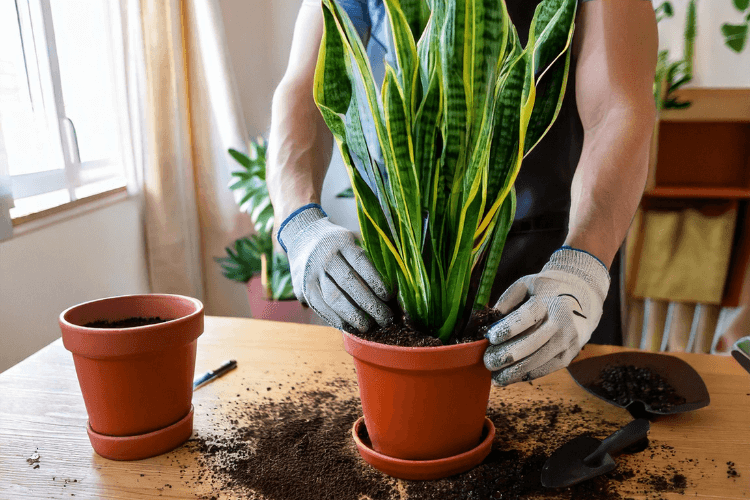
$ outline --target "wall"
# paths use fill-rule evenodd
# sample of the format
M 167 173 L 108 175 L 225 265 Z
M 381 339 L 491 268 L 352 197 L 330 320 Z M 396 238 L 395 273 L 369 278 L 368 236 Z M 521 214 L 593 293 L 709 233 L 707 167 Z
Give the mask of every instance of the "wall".
M 0 242 L 0 373 L 61 336 L 57 321 L 59 313 L 68 307 L 81 302 L 108 296 L 148 292 L 148 285 L 139 208 L 136 199 L 128 199 L 83 214 Z
M 744 51 L 738 54 L 726 47 L 720 26 L 725 23 L 742 24 L 743 14 L 736 10 L 731 0 L 696 0 L 697 31 L 695 45 L 694 79 L 690 86 L 707 87 L 725 87 L 729 88 L 750 87 L 750 43 L 746 44 Z M 659 24 L 660 48 L 670 50 L 670 61 L 675 61 L 682 57 L 684 42 L 683 37 L 688 0 L 671 0 L 674 10 L 674 17 L 662 20 Z M 657 6 L 662 4 L 664 0 L 654 0 L 653 4 Z
M 283 76 L 288 60 L 295 20 L 302 1 L 295 0 L 219 0 L 225 26 L 226 36 L 248 132 L 253 137 L 260 135 L 267 137 L 270 126 L 272 97 L 276 86 Z M 346 170 L 336 150 L 323 188 L 322 205 L 333 221 L 358 233 L 358 224 L 353 200 L 335 198 L 336 194 L 350 186 Z

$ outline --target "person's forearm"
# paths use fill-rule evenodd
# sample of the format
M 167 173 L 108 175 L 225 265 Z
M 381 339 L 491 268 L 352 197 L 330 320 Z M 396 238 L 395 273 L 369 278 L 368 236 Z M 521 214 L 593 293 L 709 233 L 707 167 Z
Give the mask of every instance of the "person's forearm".
M 569 230 L 565 245 L 586 251 L 596 256 L 609 267 L 626 235 L 642 195 L 648 172 L 649 151 L 654 123 L 654 109 L 648 102 L 637 106 L 610 110 L 594 128 L 586 132 L 583 149 L 572 185 Z
M 267 165 L 267 184 L 274 209 L 277 226 L 296 209 L 308 203 L 319 203 L 324 179 L 331 158 L 332 146 L 332 136 L 314 103 L 312 83 L 308 86 L 303 82 L 281 82 L 274 95 Z

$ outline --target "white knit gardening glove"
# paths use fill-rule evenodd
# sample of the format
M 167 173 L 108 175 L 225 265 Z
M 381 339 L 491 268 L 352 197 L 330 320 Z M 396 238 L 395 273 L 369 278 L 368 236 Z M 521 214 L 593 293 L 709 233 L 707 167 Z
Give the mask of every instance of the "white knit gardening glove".
M 344 228 L 331 223 L 322 208 L 316 204 L 310 204 L 302 207 L 290 215 L 281 225 L 278 232 L 278 240 L 288 255 L 295 294 L 300 301 L 307 304 L 330 325 L 341 330 L 365 332 L 373 326 L 373 321 L 382 326 L 392 322 L 393 314 L 385 303 L 393 296 L 362 248 L 356 244 L 353 233 Z
M 500 313 L 508 315 L 490 327 L 485 335 L 492 344 L 485 350 L 484 365 L 493 372 L 492 379 L 496 385 L 503 386 L 544 376 L 567 366 L 590 338 L 602 315 L 603 306 L 610 284 L 610 277 L 607 269 L 601 261 L 586 252 L 566 247 L 555 251 L 540 273 L 520 278 L 501 296 L 495 307 Z

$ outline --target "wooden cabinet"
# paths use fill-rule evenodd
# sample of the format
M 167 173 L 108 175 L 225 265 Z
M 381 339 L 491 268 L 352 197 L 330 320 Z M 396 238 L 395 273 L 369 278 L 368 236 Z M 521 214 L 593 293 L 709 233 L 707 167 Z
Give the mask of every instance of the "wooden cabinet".
M 691 101 L 693 105 L 683 110 L 667 110 L 661 114 L 656 132 L 648 181 L 641 205 L 643 209 L 676 209 L 690 207 L 709 212 L 719 212 L 736 208 L 737 216 L 729 268 L 721 306 L 737 307 L 743 286 L 750 286 L 744 282 L 745 271 L 750 263 L 750 89 L 704 89 L 696 88 L 679 91 L 679 99 Z M 631 265 L 637 268 L 640 245 L 639 234 L 633 234 L 635 240 Z M 636 275 L 630 270 L 628 274 L 631 278 Z M 632 292 L 630 283 L 627 288 Z

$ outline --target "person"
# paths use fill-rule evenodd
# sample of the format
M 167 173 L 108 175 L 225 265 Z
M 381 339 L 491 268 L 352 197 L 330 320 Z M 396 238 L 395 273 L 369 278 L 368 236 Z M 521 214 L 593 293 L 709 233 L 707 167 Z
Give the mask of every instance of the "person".
M 537 378 L 567 366 L 589 339 L 602 343 L 620 343 L 619 287 L 617 255 L 639 203 L 646 182 L 650 144 L 655 118 L 655 106 L 652 92 L 658 45 L 655 15 L 651 2 L 643 0 L 595 1 L 581 2 L 577 14 L 568 87 L 558 118 L 538 147 L 524 160 L 516 184 L 518 208 L 493 289 L 495 308 L 505 316 L 487 330 L 490 343 L 483 360 L 497 386 Z M 323 28 L 320 0 L 304 0 L 297 17 L 288 67 L 273 96 L 267 183 L 278 223 L 277 238 L 289 257 L 295 294 L 335 328 L 364 331 L 394 319 L 388 303 L 392 296 L 350 231 L 331 223 L 320 206 L 321 189 L 331 156 L 333 140 L 313 100 L 313 79 Z M 373 62 L 390 57 L 386 15 L 382 0 L 339 0 L 363 38 Z M 524 44 L 538 0 L 506 0 L 509 14 Z

